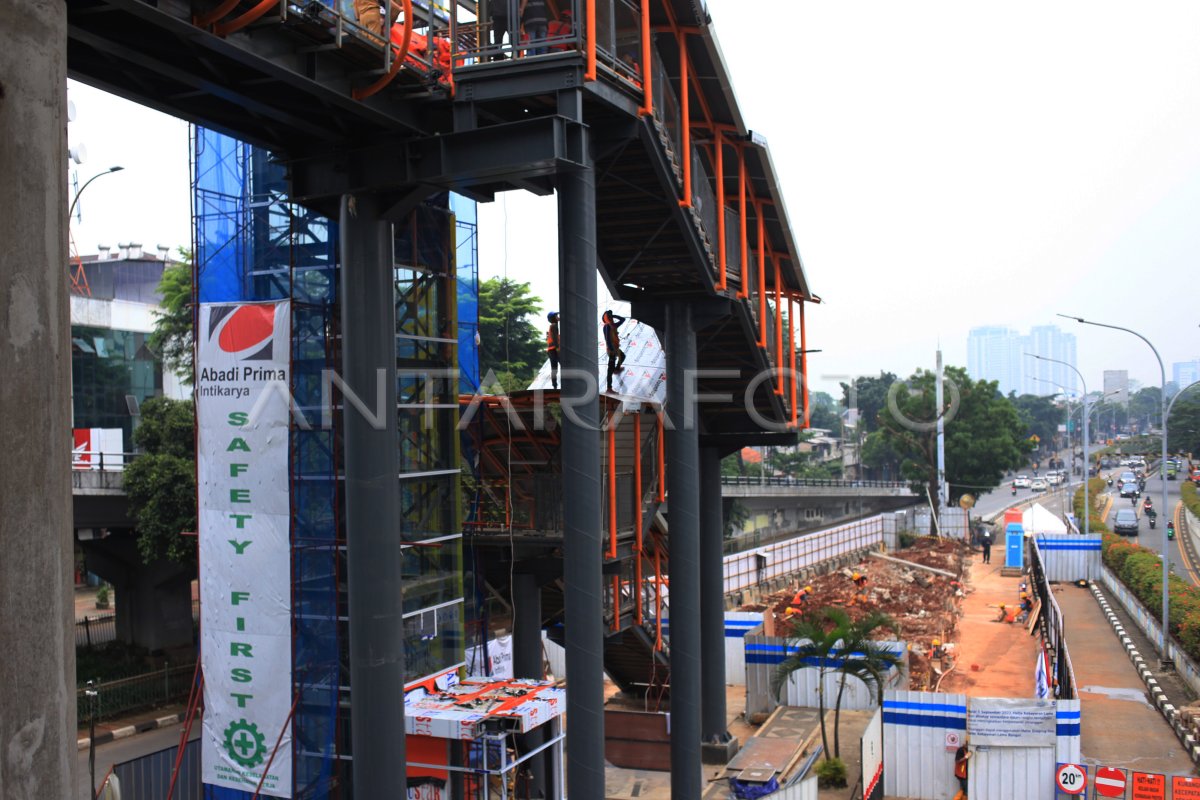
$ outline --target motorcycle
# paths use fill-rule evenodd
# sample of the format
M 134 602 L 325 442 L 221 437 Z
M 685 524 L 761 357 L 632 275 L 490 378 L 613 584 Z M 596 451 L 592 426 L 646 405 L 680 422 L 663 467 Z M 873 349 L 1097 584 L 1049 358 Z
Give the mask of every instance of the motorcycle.
M 1148 515 L 1149 526 L 1152 530 L 1156 528 L 1156 515 Z
M 1017 494 L 1017 489 L 1015 485 L 1015 483 L 1011 488 L 1011 492 L 1012 496 L 1016 496 Z
M 1167 536 L 1168 540 L 1173 540 L 1175 537 L 1175 528 L 1173 522 L 1168 522 L 1167 531 Z
M 1107 478 L 1107 485 L 1110 487 L 1114 486 L 1113 485 L 1113 480 L 1111 476 Z

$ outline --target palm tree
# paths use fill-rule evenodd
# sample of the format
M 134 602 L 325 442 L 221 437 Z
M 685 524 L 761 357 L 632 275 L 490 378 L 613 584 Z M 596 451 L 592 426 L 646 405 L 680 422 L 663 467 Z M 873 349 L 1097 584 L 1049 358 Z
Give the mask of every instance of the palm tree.
M 778 666 L 772 680 L 772 689 L 777 697 L 791 674 L 801 669 L 814 668 L 818 670 L 818 707 L 824 753 L 840 758 L 840 709 L 848 677 L 856 677 L 866 685 L 873 701 L 880 695 L 887 671 L 901 664 L 901 657 L 869 638 L 878 630 L 897 630 L 896 622 L 885 614 L 874 612 L 858 622 L 853 622 L 842 608 L 829 607 L 797 619 L 792 625 L 787 657 Z M 829 749 L 825 721 L 824 677 L 831 672 L 840 673 L 835 705 L 835 730 L 833 751 Z
M 901 656 L 873 639 L 871 635 L 880 630 L 897 631 L 896 621 L 884 613 L 876 611 L 859 621 L 850 623 L 842 630 L 843 636 L 840 651 L 842 657 L 837 665 L 840 674 L 838 691 L 835 702 L 834 757 L 840 757 L 840 712 L 843 696 L 849 677 L 857 678 L 866 686 L 872 703 L 879 702 L 888 670 L 899 667 L 902 662 Z

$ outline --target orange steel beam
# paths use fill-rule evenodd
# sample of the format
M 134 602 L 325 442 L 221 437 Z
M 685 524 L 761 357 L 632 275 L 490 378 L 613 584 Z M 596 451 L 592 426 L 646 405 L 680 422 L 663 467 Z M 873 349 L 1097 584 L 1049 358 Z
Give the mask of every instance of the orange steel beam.
M 748 265 L 747 200 L 747 176 L 744 147 L 739 145 L 737 149 L 738 155 L 739 183 L 739 208 L 740 280 L 737 298 L 742 299 L 748 297 L 746 274 Z
M 727 287 L 727 248 L 725 214 L 725 197 L 724 164 L 723 154 L 724 150 L 724 136 L 719 130 L 716 134 L 715 151 L 715 176 L 717 199 L 717 222 L 719 278 L 716 287 L 716 291 L 725 291 Z
M 243 28 L 259 19 L 279 3 L 279 0 L 261 0 L 258 4 L 239 16 L 227 22 L 219 24 L 214 27 L 214 33 L 219 36 L 224 37 Z
M 766 277 L 765 266 L 766 258 L 765 223 L 760 204 L 756 204 L 758 251 L 758 281 L 759 317 L 758 321 L 759 331 L 758 346 L 764 350 L 768 347 L 766 326 L 767 308 Z
M 588 81 L 595 81 L 597 77 L 596 32 L 596 0 L 586 0 L 585 20 L 586 26 L 586 66 L 584 78 Z
M 221 4 L 207 13 L 193 16 L 193 25 L 203 28 L 206 28 L 233 11 L 238 4 L 239 0 L 225 0 Z
M 412 10 L 412 0 L 402 0 L 402 8 L 405 20 L 403 37 L 399 51 L 389 71 L 369 86 L 362 89 L 354 89 L 351 94 L 354 100 L 362 100 L 370 97 L 377 93 L 390 83 L 403 65 L 406 59 L 410 45 L 414 20 Z M 385 43 L 385 47 L 392 47 L 390 37 Z M 388 11 L 390 19 L 390 7 L 394 0 L 389 0 Z
M 664 424 L 661 410 L 657 416 L 657 450 L 658 482 L 657 499 L 659 503 L 665 501 L 665 443 Z
M 691 125 L 690 112 L 690 104 L 688 84 L 688 60 L 684 33 L 677 33 L 677 41 L 680 53 L 681 93 L 680 99 L 682 120 L 681 129 L 681 157 L 683 161 L 683 190 L 684 196 L 680 203 L 682 207 L 688 208 L 692 207 L 691 141 L 690 129 Z
M 642 564 L 643 554 L 643 514 L 642 503 L 643 499 L 641 437 L 641 409 L 634 414 L 634 476 L 635 486 L 634 497 L 635 551 L 634 568 L 635 572 L 634 581 L 636 587 L 635 598 L 635 623 L 641 625 L 643 621 L 642 588 L 643 584 L 643 568 Z
M 809 393 L 807 387 L 807 356 L 808 350 L 806 340 L 804 297 L 799 304 L 799 316 L 801 343 L 800 345 L 801 373 L 804 388 L 803 401 L 803 408 L 804 428 L 808 429 L 810 425 L 810 406 Z
M 798 423 L 797 399 L 796 364 L 795 329 L 795 322 L 793 314 L 793 295 L 789 292 L 788 299 L 789 358 L 790 362 L 790 371 L 789 375 L 791 410 L 791 424 L 794 428 Z
M 616 558 L 617 552 L 617 502 L 616 479 L 616 409 L 609 416 L 607 436 L 608 464 L 608 503 L 609 525 L 609 539 L 608 558 Z
M 653 115 L 653 85 L 652 50 L 650 16 L 650 0 L 641 0 L 642 30 L 642 49 L 643 105 L 639 113 L 643 116 Z
M 784 393 L 782 369 L 783 365 L 782 310 L 781 271 L 779 260 L 775 257 L 774 263 L 775 324 L 776 352 L 775 367 L 780 371 L 777 377 L 777 385 L 775 389 L 775 394 L 781 397 Z

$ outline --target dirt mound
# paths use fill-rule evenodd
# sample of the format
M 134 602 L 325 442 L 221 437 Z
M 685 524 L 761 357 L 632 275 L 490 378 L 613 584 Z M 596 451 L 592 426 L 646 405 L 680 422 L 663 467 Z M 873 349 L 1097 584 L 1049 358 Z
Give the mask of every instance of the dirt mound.
M 852 568 L 845 568 L 808 580 L 812 592 L 805 604 L 807 612 L 831 606 L 843 608 L 855 621 L 879 610 L 894 618 L 899 625 L 898 638 L 910 643 L 910 686 L 914 689 L 930 688 L 938 673 L 931 671 L 930 656 L 935 638 L 946 644 L 954 642 L 963 590 L 960 581 L 968 548 L 956 541 L 929 537 L 919 539 L 910 547 L 888 554 L 888 559 L 868 557 Z M 770 610 L 771 619 L 764 626 L 768 633 L 787 635 L 790 624 L 787 612 L 794 595 L 802 586 L 797 585 L 769 595 L 765 604 L 742 606 L 743 610 Z M 862 601 L 856 601 L 857 592 L 852 576 L 856 571 L 867 578 Z M 920 566 L 942 571 L 950 575 L 923 570 Z M 893 638 L 893 634 L 883 631 L 879 638 Z

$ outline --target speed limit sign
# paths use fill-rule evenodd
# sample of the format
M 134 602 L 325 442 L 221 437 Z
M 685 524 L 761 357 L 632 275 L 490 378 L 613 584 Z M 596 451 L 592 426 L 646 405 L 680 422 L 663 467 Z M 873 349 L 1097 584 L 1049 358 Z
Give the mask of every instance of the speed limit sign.
M 1087 780 L 1087 770 L 1086 766 L 1070 763 L 1058 764 L 1055 777 L 1057 788 L 1060 792 L 1070 795 L 1082 795 L 1086 792 Z

